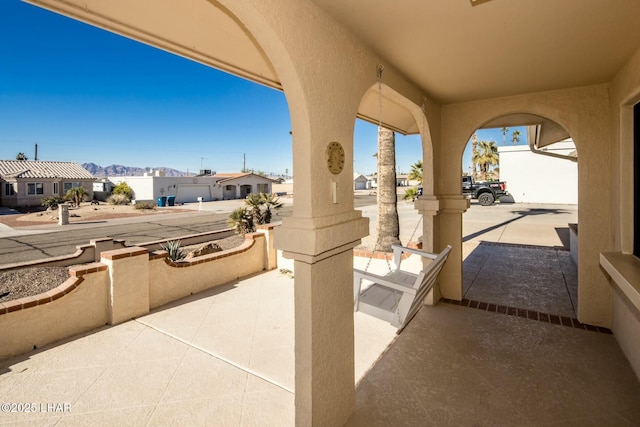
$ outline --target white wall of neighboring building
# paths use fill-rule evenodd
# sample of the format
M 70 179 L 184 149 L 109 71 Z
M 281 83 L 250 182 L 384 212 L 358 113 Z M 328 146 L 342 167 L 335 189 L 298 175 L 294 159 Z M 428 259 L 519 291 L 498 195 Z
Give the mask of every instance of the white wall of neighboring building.
M 507 182 L 507 190 L 518 203 L 578 204 L 578 166 L 576 162 L 534 153 L 526 146 L 499 146 L 498 150 L 500 158 L 500 180 Z M 556 143 L 542 150 L 566 156 L 576 150 L 573 141 L 568 140 Z
M 157 201 L 159 197 L 166 196 L 175 196 L 178 203 L 191 202 L 197 201 L 197 197 L 203 197 L 204 201 L 218 200 L 222 198 L 222 190 L 216 184 L 219 179 L 207 176 L 191 177 L 170 177 L 148 176 L 129 176 L 125 177 L 111 177 L 110 180 L 116 184 L 124 182 L 131 187 L 134 192 L 134 199 L 137 201 Z

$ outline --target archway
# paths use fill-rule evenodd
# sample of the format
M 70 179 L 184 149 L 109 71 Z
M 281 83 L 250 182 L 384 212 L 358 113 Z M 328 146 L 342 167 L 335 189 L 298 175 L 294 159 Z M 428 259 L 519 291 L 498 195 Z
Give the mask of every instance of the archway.
M 577 246 L 578 158 L 576 147 L 566 130 L 555 121 L 533 114 L 509 114 L 489 121 L 475 131 L 469 141 L 463 155 L 462 170 L 476 180 L 472 187 L 463 185 L 463 191 L 471 200 L 470 208 L 463 216 L 463 302 L 474 305 L 486 304 L 495 309 L 514 313 L 518 310 L 529 310 L 536 319 L 578 318 Z M 484 206 L 478 202 L 478 196 L 484 192 L 493 192 L 497 202 Z M 481 150 L 487 150 L 491 145 L 497 161 L 494 165 Z M 483 168 L 476 168 L 474 159 L 490 163 Z M 501 196 L 500 188 L 506 188 L 507 194 Z M 497 273 L 502 280 L 495 280 Z
M 355 159 L 354 174 L 368 174 L 373 188 L 378 185 L 373 174 L 377 159 L 377 130 L 380 125 L 395 132 L 396 177 L 398 194 L 398 204 L 411 204 L 411 215 L 400 219 L 400 239 L 403 244 L 416 243 L 423 235 L 428 236 L 421 242 L 429 249 L 434 247 L 432 228 L 429 224 L 431 217 L 422 228 L 418 222 L 420 214 L 412 209 L 420 209 L 419 200 L 414 204 L 414 198 L 402 199 L 407 188 L 417 191 L 419 186 L 423 198 L 433 198 L 437 176 L 434 169 L 434 158 L 431 131 L 428 121 L 428 100 L 423 98 L 420 105 L 408 99 L 384 83 L 380 82 L 371 86 L 362 97 L 354 130 L 354 150 L 360 158 L 369 159 L 369 162 Z M 370 223 L 370 234 L 363 242 L 364 251 L 372 251 L 375 246 L 375 215 L 367 215 L 372 219 Z M 422 167 L 421 179 L 409 179 L 409 174 L 419 162 Z M 368 165 L 369 169 L 364 169 L 362 165 Z

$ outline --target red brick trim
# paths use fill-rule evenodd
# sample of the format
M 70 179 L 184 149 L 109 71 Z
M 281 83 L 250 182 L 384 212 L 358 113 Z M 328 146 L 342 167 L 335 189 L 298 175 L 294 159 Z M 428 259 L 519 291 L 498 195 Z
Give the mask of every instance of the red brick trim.
M 177 268 L 184 268 L 224 258 L 241 254 L 251 249 L 256 243 L 256 239 L 264 239 L 265 235 L 262 233 L 256 232 L 245 234 L 245 241 L 238 247 L 228 250 L 217 252 L 186 260 L 182 260 L 175 262 L 170 260 L 167 255 L 166 251 L 155 251 L 150 255 L 150 259 L 165 258 L 165 263 L 170 266 Z
M 75 290 L 84 280 L 83 275 L 107 270 L 107 265 L 100 263 L 93 263 L 71 268 L 69 270 L 71 276 L 63 283 L 57 287 L 39 295 L 25 297 L 15 300 L 0 303 L 0 315 L 45 304 L 59 299 Z

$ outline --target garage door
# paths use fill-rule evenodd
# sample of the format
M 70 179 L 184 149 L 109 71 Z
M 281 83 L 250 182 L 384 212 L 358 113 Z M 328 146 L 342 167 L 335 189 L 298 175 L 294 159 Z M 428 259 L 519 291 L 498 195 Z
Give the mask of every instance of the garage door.
M 198 197 L 202 197 L 204 201 L 208 201 L 212 200 L 210 186 L 207 184 L 192 184 L 187 185 L 178 185 L 176 196 L 176 202 L 180 203 L 193 202 L 197 201 Z

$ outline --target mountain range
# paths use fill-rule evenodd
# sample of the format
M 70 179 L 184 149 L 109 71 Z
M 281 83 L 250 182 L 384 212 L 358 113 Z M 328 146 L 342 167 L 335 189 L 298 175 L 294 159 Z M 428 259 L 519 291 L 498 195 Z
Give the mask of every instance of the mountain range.
M 104 167 L 98 165 L 94 163 L 83 163 L 82 167 L 88 171 L 93 175 L 97 177 L 108 176 L 142 176 L 147 172 L 154 170 L 165 170 L 165 176 L 176 177 L 187 176 L 187 173 L 167 167 L 150 167 L 144 168 L 124 166 L 115 164 Z

